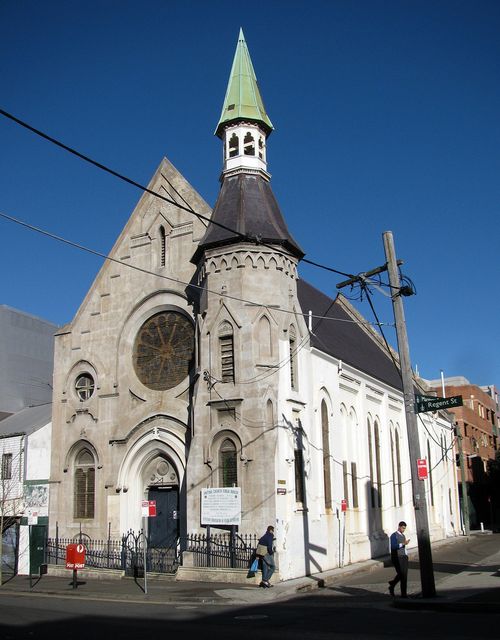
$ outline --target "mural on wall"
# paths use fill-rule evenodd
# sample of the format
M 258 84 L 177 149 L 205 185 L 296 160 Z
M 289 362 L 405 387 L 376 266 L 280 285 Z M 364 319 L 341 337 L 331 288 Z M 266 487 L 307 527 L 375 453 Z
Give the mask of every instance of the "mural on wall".
M 25 486 L 25 508 L 26 512 L 37 512 L 38 516 L 41 517 L 48 516 L 48 484 L 31 484 Z

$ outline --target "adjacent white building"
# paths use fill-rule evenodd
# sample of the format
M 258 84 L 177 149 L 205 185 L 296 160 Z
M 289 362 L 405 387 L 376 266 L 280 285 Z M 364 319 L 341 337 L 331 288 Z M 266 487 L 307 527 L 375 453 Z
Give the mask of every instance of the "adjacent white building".
M 50 403 L 36 407 L 26 408 L 5 419 L 0 422 L 0 451 L 1 463 L 0 486 L 0 514 L 3 524 L 5 549 L 3 549 L 4 569 L 12 571 L 17 567 L 17 573 L 28 576 L 30 569 L 35 575 L 43 561 L 44 541 L 47 537 L 48 527 L 49 488 L 51 437 L 51 418 L 52 408 Z

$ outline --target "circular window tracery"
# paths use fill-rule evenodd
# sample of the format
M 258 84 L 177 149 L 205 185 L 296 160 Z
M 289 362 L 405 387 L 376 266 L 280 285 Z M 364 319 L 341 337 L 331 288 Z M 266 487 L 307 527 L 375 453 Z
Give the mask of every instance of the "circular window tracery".
M 187 377 L 192 364 L 194 352 L 194 327 L 188 318 L 181 313 L 174 311 L 165 311 L 157 314 L 148 319 L 141 327 L 136 337 L 133 352 L 133 361 L 135 372 L 139 379 L 144 385 L 153 390 L 164 391 L 176 386 Z
M 75 383 L 75 390 L 78 397 L 80 401 L 85 401 L 91 398 L 94 392 L 95 386 L 94 380 L 92 376 L 88 373 L 84 373 L 77 376 Z

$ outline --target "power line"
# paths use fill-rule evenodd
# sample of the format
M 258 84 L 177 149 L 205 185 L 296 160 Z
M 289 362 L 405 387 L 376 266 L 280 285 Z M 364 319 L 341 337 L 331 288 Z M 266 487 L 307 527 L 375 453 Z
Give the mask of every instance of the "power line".
M 2 212 L 0 212 L 0 217 L 33 231 L 57 241 L 63 243 L 101 258 L 157 278 L 165 279 L 171 282 L 217 295 L 221 297 L 278 312 L 296 315 L 295 310 L 290 310 L 282 309 L 273 305 L 265 304 L 208 289 L 202 286 L 180 280 L 163 274 L 159 274 L 124 261 L 114 258 L 96 250 L 75 242 L 36 226 Z M 325 317 L 312 314 L 312 318 L 323 320 L 328 320 L 351 323 L 361 325 L 369 325 L 373 323 L 367 321 L 363 323 L 355 320 L 340 318 Z
M 139 189 L 165 201 L 174 206 L 195 216 L 199 219 L 217 226 L 234 234 L 242 240 L 254 243 L 276 251 L 275 246 L 264 243 L 257 236 L 251 237 L 221 223 L 213 220 L 205 215 L 195 212 L 191 207 L 184 206 L 169 198 L 152 190 L 147 187 L 99 162 L 71 147 L 20 119 L 8 112 L 0 108 L 0 114 L 55 145 L 121 180 Z M 302 261 L 313 266 L 341 275 L 348 277 L 352 277 L 352 275 L 302 257 Z

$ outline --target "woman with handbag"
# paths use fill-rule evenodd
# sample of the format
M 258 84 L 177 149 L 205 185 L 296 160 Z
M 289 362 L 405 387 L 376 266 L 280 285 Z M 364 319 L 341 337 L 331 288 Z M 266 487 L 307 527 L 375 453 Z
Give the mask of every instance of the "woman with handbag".
M 265 588 L 269 588 L 273 586 L 270 583 L 270 579 L 275 571 L 274 552 L 273 544 L 275 539 L 274 536 L 274 526 L 268 526 L 265 534 L 259 539 L 256 554 L 261 560 L 262 580 L 259 586 Z

